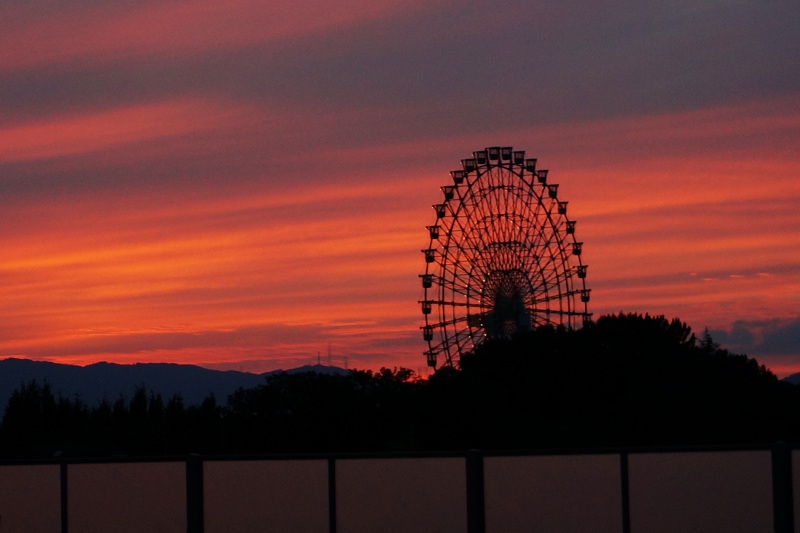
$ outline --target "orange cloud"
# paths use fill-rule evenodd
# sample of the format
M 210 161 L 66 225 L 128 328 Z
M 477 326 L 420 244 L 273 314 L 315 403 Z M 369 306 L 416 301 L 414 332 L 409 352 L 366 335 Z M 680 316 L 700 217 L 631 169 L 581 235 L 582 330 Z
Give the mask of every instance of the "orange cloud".
M 0 162 L 22 161 L 94 152 L 137 142 L 163 139 L 218 128 L 235 118 L 232 111 L 212 107 L 209 103 L 196 100 L 169 101 L 98 112 L 87 116 L 83 115 L 55 117 L 46 121 L 5 126 L 0 129 Z
M 428 244 L 424 226 L 433 222 L 432 209 L 460 158 L 490 143 L 469 133 L 462 138 L 314 152 L 312 167 L 297 169 L 297 182 L 274 175 L 269 165 L 242 184 L 220 176 L 219 182 L 121 191 L 109 190 L 9 204 L 0 216 L 16 229 L 0 234 L 0 245 L 6 251 L 0 259 L 0 354 L 31 356 L 71 362 L 160 360 L 236 366 L 238 360 L 261 370 L 311 358 L 328 349 L 351 357 L 350 366 L 422 365 L 418 275 L 425 267 L 419 250 Z M 738 316 L 778 316 L 796 313 L 798 252 L 791 244 L 798 241 L 800 191 L 786 139 L 764 148 L 759 155 L 730 149 L 725 142 L 731 138 L 798 137 L 776 106 L 748 132 L 747 126 L 724 118 L 737 109 L 724 108 L 702 112 L 529 129 L 500 135 L 521 138 L 518 147 L 543 146 L 531 152 L 560 184 L 584 247 L 595 315 L 623 310 L 676 315 L 696 328 L 722 327 Z M 6 138 L 31 158 L 104 149 L 110 159 L 139 139 L 181 138 L 205 127 L 226 131 L 253 126 L 239 109 L 232 123 L 192 119 L 199 114 L 224 117 L 226 107 L 194 99 L 51 121 L 18 137 L 6 129 Z M 699 141 L 719 148 L 669 158 L 653 139 L 689 146 Z M 115 136 L 115 121 L 131 120 L 132 126 Z M 613 147 L 627 147 L 618 157 L 607 157 Z M 164 116 L 159 128 L 146 123 Z M 280 127 L 291 127 L 288 114 Z
M 337 337 L 336 328 L 357 329 L 382 317 L 402 315 L 405 291 L 393 295 L 385 289 L 398 281 L 397 267 L 415 270 L 418 234 L 404 230 L 402 217 L 389 219 L 374 205 L 367 204 L 361 213 L 318 210 L 315 204 L 336 205 L 336 199 L 357 204 L 368 198 L 392 193 L 391 188 L 360 184 L 350 187 L 334 186 L 326 193 L 267 195 L 213 203 L 206 198 L 196 203 L 185 202 L 170 210 L 163 207 L 131 209 L 131 205 L 109 216 L 99 216 L 92 204 L 65 210 L 56 204 L 45 210 L 64 219 L 50 222 L 59 227 L 77 226 L 73 232 L 65 231 L 52 240 L 32 241 L 28 235 L 14 253 L 0 261 L 0 271 L 12 282 L 0 289 L 7 311 L 23 318 L 7 324 L 27 329 L 27 338 L 0 344 L 0 350 L 7 354 L 39 353 L 49 345 L 56 353 L 71 345 L 79 353 L 96 340 L 122 337 L 131 353 L 142 353 L 136 341 L 155 332 L 197 334 L 271 324 L 317 324 L 327 328 L 331 337 Z M 273 212 L 289 205 L 295 212 L 313 216 L 287 220 Z M 372 232 L 381 231 L 390 238 L 375 238 Z M 416 290 L 416 279 L 411 277 L 405 282 Z M 173 356 L 179 358 L 184 351 L 176 348 Z

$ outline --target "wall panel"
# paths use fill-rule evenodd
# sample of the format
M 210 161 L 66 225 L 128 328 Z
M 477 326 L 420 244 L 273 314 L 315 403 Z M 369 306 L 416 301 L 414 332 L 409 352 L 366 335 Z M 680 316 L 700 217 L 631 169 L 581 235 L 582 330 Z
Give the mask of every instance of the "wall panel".
M 386 533 L 416 533 L 427 531 L 440 533 L 453 532 L 463 533 L 466 529 L 466 470 L 464 458 L 399 458 L 395 459 L 345 459 L 336 461 L 337 515 L 337 533 L 371 533 L 379 531 Z
M 61 531 L 60 465 L 2 465 L 0 469 L 0 532 L 18 532 Z
M 773 530 L 771 455 L 769 451 L 732 451 L 728 452 L 701 452 L 634 454 L 629 455 L 629 467 L 631 530 L 636 533 L 672 533 L 679 531 L 684 533 L 717 531 L 731 533 L 769 532 Z
M 328 483 L 327 460 L 275 460 L 265 461 L 255 460 L 251 461 L 209 461 L 204 463 L 204 508 L 206 533 L 289 532 L 327 532 L 329 528 Z
M 187 527 L 185 462 L 133 462 L 131 463 L 85 464 L 70 465 L 68 471 L 68 512 L 70 533 L 138 533 L 149 531 L 162 533 L 177 532 L 185 533 Z
M 583 531 L 619 533 L 622 529 L 621 485 L 619 456 L 615 454 L 603 455 L 567 455 L 487 457 L 484 462 L 486 533 L 514 531 Z

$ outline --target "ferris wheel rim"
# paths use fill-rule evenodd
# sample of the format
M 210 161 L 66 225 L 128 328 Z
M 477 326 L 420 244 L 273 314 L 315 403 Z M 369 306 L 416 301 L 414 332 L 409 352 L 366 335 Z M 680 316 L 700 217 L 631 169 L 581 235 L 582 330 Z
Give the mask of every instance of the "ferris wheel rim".
M 585 281 L 587 265 L 581 260 L 582 244 L 575 237 L 575 221 L 567 216 L 567 202 L 558 199 L 558 184 L 547 183 L 548 170 L 536 169 L 536 159 L 526 159 L 523 151 L 515 151 L 510 147 L 489 147 L 462 161 L 462 169 L 450 172 L 454 185 L 443 186 L 444 202 L 432 205 L 437 215 L 435 223 L 427 227 L 430 238 L 428 248 L 424 250 L 426 265 L 423 281 L 424 297 L 420 302 L 424 316 L 423 337 L 426 342 L 428 363 L 435 367 L 439 354 L 445 355 L 445 366 L 454 366 L 463 354 L 473 349 L 488 337 L 498 337 L 544 325 L 565 325 L 570 328 L 578 327 L 578 319 L 588 320 L 589 291 Z

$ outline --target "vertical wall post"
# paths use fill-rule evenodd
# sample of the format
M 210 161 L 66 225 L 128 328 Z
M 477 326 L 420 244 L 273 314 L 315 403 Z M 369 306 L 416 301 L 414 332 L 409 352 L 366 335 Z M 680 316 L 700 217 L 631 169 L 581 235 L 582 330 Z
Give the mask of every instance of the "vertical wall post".
M 630 504 L 629 481 L 629 473 L 628 452 L 620 452 L 620 469 L 621 491 L 622 533 L 630 533 Z
M 203 499 L 204 495 L 203 480 L 203 463 L 202 459 L 199 455 L 193 454 L 187 457 L 186 464 L 187 531 L 187 533 L 203 533 L 204 529 L 204 504 Z
M 329 509 L 329 533 L 336 533 L 337 529 L 336 497 L 336 459 L 333 457 L 328 457 L 328 487 Z
M 61 517 L 61 533 L 68 533 L 68 466 L 66 462 L 62 461 L 60 464 L 60 495 Z
M 787 443 L 779 442 L 772 447 L 772 468 L 774 527 L 775 533 L 794 533 L 792 471 L 792 451 Z
M 485 533 L 485 508 L 484 485 L 484 468 L 483 455 L 477 450 L 469 450 L 466 455 L 467 508 L 467 529 L 468 533 Z

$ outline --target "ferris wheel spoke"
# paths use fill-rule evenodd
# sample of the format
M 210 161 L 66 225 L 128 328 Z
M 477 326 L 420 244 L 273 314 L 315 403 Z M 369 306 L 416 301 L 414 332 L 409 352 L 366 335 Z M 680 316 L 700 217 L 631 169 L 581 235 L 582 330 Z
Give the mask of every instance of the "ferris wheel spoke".
M 473 308 L 480 307 L 475 303 L 458 301 L 454 300 L 439 300 L 432 302 L 435 304 L 447 308 L 447 307 L 454 308 Z
M 575 290 L 569 290 L 565 291 L 562 291 L 550 293 L 546 293 L 543 297 L 533 297 L 532 302 L 536 303 L 547 302 L 555 300 L 561 300 L 565 298 L 569 298 L 581 295 L 581 291 Z
M 451 319 L 442 321 L 427 325 L 434 329 L 441 328 L 458 324 L 464 322 L 468 321 L 467 314 L 462 316 L 458 316 Z

